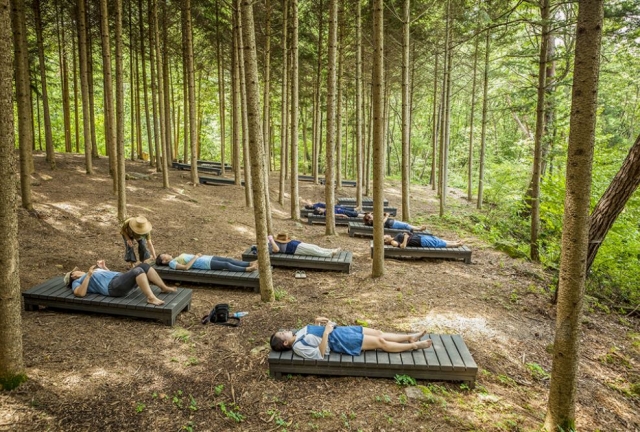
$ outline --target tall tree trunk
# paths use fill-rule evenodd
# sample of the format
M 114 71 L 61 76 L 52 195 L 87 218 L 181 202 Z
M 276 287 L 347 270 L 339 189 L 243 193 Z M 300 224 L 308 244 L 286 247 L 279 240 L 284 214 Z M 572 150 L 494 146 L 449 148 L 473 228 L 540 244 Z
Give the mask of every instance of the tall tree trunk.
M 14 115 L 12 87 L 13 65 L 11 35 L 12 23 L 9 0 L 0 0 L 0 173 L 0 232 L 0 247 L 3 252 L 3 270 L 0 276 L 0 344 L 0 390 L 12 390 L 27 379 L 23 360 L 21 314 L 21 295 L 19 269 L 18 220 L 16 206 L 16 190 L 15 175 L 17 170 L 14 147 Z M 11 3 L 15 9 L 18 0 Z M 16 54 L 16 62 L 20 61 Z
M 451 96 L 450 92 L 451 86 L 452 53 L 451 30 L 452 25 L 451 10 L 451 0 L 447 0 L 447 17 L 445 43 L 445 62 L 443 71 L 444 75 L 443 86 L 443 102 L 442 106 L 443 112 L 441 139 L 440 189 L 440 207 L 439 211 L 440 217 L 444 215 L 446 207 L 446 199 L 448 192 L 448 159 L 450 132 L 450 100 Z
M 250 162 L 249 147 L 248 122 L 247 103 L 246 78 L 244 68 L 244 51 L 242 22 L 242 8 L 243 4 L 242 0 L 237 0 L 236 4 L 237 6 L 236 11 L 238 15 L 237 21 L 238 25 L 238 61 L 240 80 L 240 91 L 242 107 L 242 127 L 244 172 L 245 190 L 245 199 L 247 207 L 253 207 L 253 196 L 251 192 L 252 186 L 251 166 Z
M 163 154 L 163 172 L 168 172 L 168 168 L 172 159 L 172 131 L 171 126 L 172 122 L 170 96 L 170 85 L 171 81 L 169 73 L 168 31 L 168 25 L 169 25 L 166 7 L 167 0 L 163 0 L 162 5 L 163 22 L 162 29 L 162 37 L 163 41 L 162 46 L 163 53 L 162 58 L 163 79 L 162 80 L 164 88 L 163 92 L 164 100 L 163 106 L 164 110 L 165 137 L 164 144 L 165 146 Z M 164 187 L 169 187 L 168 173 L 166 180 L 167 185 Z
M 226 141 L 225 126 L 225 98 L 224 83 L 223 52 L 221 48 L 220 23 L 219 6 L 220 2 L 216 2 L 216 48 L 217 60 L 218 82 L 219 112 L 220 136 L 221 172 L 223 176 L 225 173 L 225 145 Z M 239 171 L 239 165 L 234 168 Z
M 473 71 L 470 112 L 469 133 L 468 167 L 467 190 L 467 200 L 471 201 L 473 197 L 473 161 L 474 151 L 473 147 L 474 141 L 474 127 L 475 113 L 476 99 L 477 77 L 477 69 L 479 50 L 479 34 L 476 34 L 475 38 L 473 64 Z
M 271 71 L 271 7 L 270 0 L 265 0 L 265 30 L 264 55 L 264 77 L 263 100 L 263 135 L 265 142 L 265 147 L 267 178 L 267 189 L 269 189 L 269 177 L 268 172 L 270 171 L 271 151 L 269 142 L 271 122 L 270 115 L 270 110 L 271 106 L 270 101 Z
M 384 131 L 385 127 L 384 108 L 384 24 L 383 12 L 384 4 L 383 0 L 373 0 L 373 49 L 372 92 L 371 102 L 372 108 L 373 161 L 373 190 L 374 242 L 372 273 L 372 277 L 376 278 L 384 275 L 384 232 L 383 219 L 384 207 L 383 203 L 384 195 L 384 168 L 385 164 L 384 143 Z
M 63 115 L 64 132 L 65 140 L 65 152 L 69 153 L 72 151 L 70 117 L 68 77 L 66 54 L 64 14 L 62 4 L 56 17 L 56 24 L 58 27 L 57 36 L 58 34 L 59 57 L 62 93 Z M 60 21 L 57 20 L 59 15 Z
M 356 77 L 355 81 L 356 103 L 356 147 L 355 151 L 356 159 L 356 206 L 360 208 L 362 205 L 362 200 L 364 176 L 363 149 L 363 101 L 362 92 L 363 90 L 362 77 L 362 17 L 361 2 L 358 0 L 356 2 L 356 39 L 355 43 L 356 57 Z
M 136 132 L 135 99 L 134 91 L 135 87 L 134 76 L 135 72 L 134 63 L 134 52 L 135 54 L 134 42 L 132 16 L 132 3 L 130 0 L 128 4 L 129 40 L 129 95 L 130 99 L 129 103 L 130 123 L 130 155 L 131 161 L 134 161 L 136 156 Z
M 184 0 L 184 7 L 186 26 L 186 39 L 187 63 L 186 61 L 189 101 L 189 129 L 191 153 L 191 179 L 194 185 L 199 184 L 197 165 L 197 158 L 198 154 L 197 147 L 197 133 L 196 110 L 196 97 L 194 64 L 193 45 L 193 41 L 191 13 L 191 0 Z M 187 116 L 185 107 L 185 118 Z
M 79 153 L 79 109 L 78 98 L 77 61 L 77 48 L 76 46 L 77 34 L 74 38 L 73 34 L 71 38 L 72 42 L 72 50 L 73 84 L 74 106 L 74 118 L 75 150 L 76 153 Z M 75 23 L 77 27 L 77 17 Z
M 116 165 L 118 213 L 118 219 L 122 222 L 127 218 L 126 203 L 125 160 L 124 145 L 124 88 L 123 55 L 122 17 L 123 9 L 122 0 L 115 0 L 116 15 L 115 18 L 115 58 L 116 90 L 116 152 L 115 156 L 117 161 Z
M 182 100 L 185 114 L 182 129 L 184 130 L 183 147 L 183 156 L 182 160 L 184 164 L 189 163 L 189 149 L 190 145 L 189 118 L 187 114 L 189 101 L 189 92 L 187 74 L 187 64 L 186 66 L 187 59 L 186 36 L 186 12 L 185 14 L 186 1 L 182 0 L 181 15 L 182 48 L 182 79 L 183 96 Z M 193 170 L 189 173 L 192 175 Z M 175 131 L 178 132 L 179 128 Z
M 40 75 L 42 92 L 42 97 L 46 150 L 46 160 L 52 170 L 56 168 L 55 155 L 55 151 L 53 142 L 51 120 L 50 116 L 48 92 L 47 87 L 46 69 L 44 55 L 43 38 L 42 34 L 43 32 L 41 16 L 41 4 L 40 0 L 34 0 L 33 5 L 37 44 L 38 48 L 38 54 Z
M 343 94 L 342 80 L 343 70 L 343 30 L 344 22 L 343 18 L 344 10 L 341 3 L 337 25 L 339 27 L 337 41 L 337 92 L 336 99 L 335 142 L 335 183 L 334 190 L 342 186 L 342 116 Z
M 138 13 L 140 32 L 140 59 L 142 74 L 144 105 L 146 130 L 147 134 L 148 152 L 150 165 L 154 167 L 154 144 L 152 140 L 152 128 L 150 120 L 149 106 L 146 71 L 145 48 L 144 22 L 143 19 L 143 4 L 142 0 L 138 0 Z
M 251 163 L 252 167 L 253 199 L 255 203 L 255 214 L 256 237 L 258 252 L 258 260 L 260 264 L 260 283 L 261 299 L 264 303 L 274 301 L 274 294 L 269 252 L 267 246 L 267 241 L 268 230 L 266 216 L 266 199 L 264 179 L 265 156 L 261 120 L 259 81 L 254 26 L 252 0 L 242 0 L 242 25 L 244 45 L 244 68 L 246 75 L 246 95 L 247 103 L 246 107 L 248 120 L 248 131 Z
M 440 123 L 438 113 L 439 115 L 438 96 L 438 60 L 439 58 L 437 49 L 435 54 L 434 71 L 433 96 L 432 115 L 432 152 L 431 175 L 430 183 L 431 185 L 431 189 L 435 191 L 437 186 L 436 167 L 437 166 L 436 159 L 438 144 L 438 136 L 439 132 L 438 127 Z
M 366 154 L 365 161 L 366 164 L 364 173 L 365 181 L 365 195 L 370 197 L 371 191 L 371 174 L 373 135 L 373 107 L 372 103 L 373 89 L 371 84 L 369 87 L 368 97 L 369 101 L 365 111 L 368 117 L 365 122 L 367 126 Z M 374 72 L 372 69 L 372 79 Z
M 233 36 L 232 74 L 232 140 L 233 162 L 235 185 L 241 185 L 241 152 L 240 147 L 241 141 L 241 129 L 242 119 L 241 115 L 240 78 L 240 74 L 239 57 L 238 53 L 239 49 L 237 14 L 232 11 L 233 31 Z
M 288 85 L 287 81 L 288 75 L 288 49 L 287 45 L 288 33 L 288 4 L 287 0 L 283 0 L 282 5 L 283 10 L 282 49 L 283 49 L 282 62 L 281 95 L 281 117 L 280 140 L 280 166 L 279 189 L 278 202 L 284 206 L 285 182 L 285 174 L 286 166 L 285 162 L 286 156 L 286 148 L 288 124 L 288 114 L 289 110 L 288 103 Z
M 136 132 L 136 137 L 137 159 L 143 159 L 142 135 L 142 131 L 141 110 L 142 112 L 140 97 L 140 84 L 139 61 L 139 49 L 137 51 L 134 43 L 132 46 L 132 52 L 131 54 L 134 58 L 135 67 L 134 65 L 135 77 L 135 86 L 133 87 L 135 99 Z
M 298 129 L 299 125 L 299 67 L 298 26 L 298 0 L 291 0 L 291 28 L 292 26 L 291 39 L 292 69 L 291 86 L 291 136 L 290 140 L 291 150 L 290 155 L 291 177 L 290 175 L 291 218 L 296 221 L 300 220 L 299 187 L 298 173 L 299 157 Z
M 101 32 L 103 65 L 104 89 L 103 91 L 104 97 L 105 136 L 107 151 L 109 158 L 110 175 L 112 176 L 113 193 L 116 194 L 118 190 L 116 128 L 117 122 L 115 116 L 114 109 L 111 60 L 111 54 L 109 22 L 107 0 L 100 0 L 101 20 Z
M 547 57 L 550 34 L 549 31 L 549 19 L 550 15 L 549 4 L 549 0 L 540 0 L 541 22 L 541 40 L 540 44 L 538 78 L 536 121 L 536 127 L 534 143 L 534 152 L 530 201 L 531 210 L 530 243 L 530 257 L 532 261 L 536 262 L 540 261 L 538 240 L 540 228 L 540 191 L 542 156 L 542 142 L 544 138 L 545 124 L 545 109 Z
M 565 430 L 575 430 L 575 404 L 580 341 L 580 334 L 589 234 L 589 212 L 596 119 L 600 54 L 603 19 L 603 0 L 585 0 L 580 2 L 576 32 L 576 41 L 569 140 L 567 155 L 566 190 L 564 208 L 564 218 L 559 278 L 557 314 L 555 331 L 554 350 L 547 411 L 544 426 L 548 431 Z
M 156 58 L 156 69 L 158 96 L 158 121 L 160 128 L 160 147 L 156 153 L 157 160 L 155 167 L 163 172 L 163 188 L 169 188 L 168 167 L 167 158 L 168 140 L 166 120 L 165 116 L 164 73 L 162 65 L 162 60 L 159 30 L 158 9 L 158 0 L 153 0 L 153 18 L 152 22 L 154 37 L 154 46 Z
M 411 219 L 410 205 L 410 180 L 411 176 L 410 171 L 410 135 L 411 131 L 410 116 L 410 84 L 409 77 L 410 55 L 410 0 L 404 0 L 403 16 L 402 20 L 403 26 L 402 61 L 402 162 L 402 214 L 403 220 L 408 221 Z
M 328 54 L 327 73 L 327 121 L 326 140 L 325 181 L 326 221 L 326 235 L 335 235 L 335 214 L 334 210 L 335 200 L 334 185 L 335 179 L 334 164 L 334 160 L 336 144 L 336 86 L 337 72 L 336 74 L 337 34 L 338 6 L 337 0 L 329 0 L 329 14 Z
M 93 174 L 92 159 L 92 147 L 91 134 L 90 115 L 88 73 L 87 34 L 86 8 L 85 0 L 77 0 L 78 39 L 79 50 L 80 76 L 82 101 L 83 121 L 83 128 L 86 174 Z
M 89 101 L 90 125 L 91 141 L 92 157 L 94 160 L 99 158 L 95 123 L 95 101 L 93 71 L 93 43 L 90 18 L 90 3 L 88 3 L 86 11 L 87 39 L 87 71 L 88 81 Z
M 318 37 L 317 54 L 318 60 L 315 81 L 315 95 L 314 100 L 315 104 L 314 109 L 314 122 L 313 126 L 314 134 L 313 153 L 314 157 L 313 164 L 313 169 L 314 183 L 318 184 L 320 157 L 320 149 L 322 140 L 321 135 L 321 94 L 320 87 L 322 68 L 322 63 L 323 15 L 324 11 L 323 4 L 323 0 L 320 0 L 318 11 L 319 11 Z
M 484 65 L 483 88 L 483 98 L 481 128 L 481 144 L 479 158 L 479 171 L 477 207 L 478 209 L 482 209 L 484 182 L 485 152 L 486 152 L 486 133 L 488 118 L 488 86 L 490 50 L 490 42 L 491 34 L 488 28 L 485 35 L 485 54 Z
M 34 209 L 32 205 L 30 167 L 32 157 L 33 139 L 33 127 L 32 108 L 30 98 L 30 79 L 28 59 L 28 48 L 26 35 L 25 12 L 24 0 L 12 0 L 11 5 L 11 26 L 13 34 L 15 75 L 17 104 L 18 108 L 18 133 L 20 164 L 20 175 L 22 207 L 30 211 Z M 6 112 L 13 112 L 13 108 Z M 10 60 L 6 65 L 11 65 Z

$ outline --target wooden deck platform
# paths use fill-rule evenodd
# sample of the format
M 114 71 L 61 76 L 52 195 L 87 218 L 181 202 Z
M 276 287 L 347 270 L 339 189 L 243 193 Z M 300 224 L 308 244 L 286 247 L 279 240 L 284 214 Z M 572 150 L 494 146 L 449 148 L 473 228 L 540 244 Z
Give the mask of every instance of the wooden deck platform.
M 167 266 L 160 266 L 154 265 L 152 266 L 161 277 L 165 280 L 210 284 L 223 286 L 244 287 L 252 288 L 254 292 L 260 292 L 259 271 L 249 272 L 239 272 L 223 270 L 200 270 L 196 269 L 184 270 L 173 269 Z
M 221 175 L 221 168 L 205 165 L 198 165 L 198 171 L 210 174 L 217 175 Z M 191 169 L 191 165 L 177 162 L 172 162 L 172 166 L 174 169 L 190 171 Z
M 350 222 L 348 232 L 350 237 L 360 236 L 369 237 L 373 237 L 373 227 L 364 224 L 359 222 Z M 405 232 L 410 232 L 405 230 L 385 228 L 383 233 L 394 236 L 400 233 Z M 428 231 L 415 231 L 415 233 L 428 234 L 432 234 Z
M 355 206 L 356 202 L 356 198 L 352 197 L 341 197 L 336 199 L 337 205 L 351 206 Z M 362 197 L 362 206 L 373 206 L 373 198 L 367 197 Z M 383 204 L 385 207 L 390 205 L 387 199 L 384 199 Z
M 335 271 L 349 273 L 353 256 L 352 252 L 346 251 L 342 251 L 335 256 L 326 258 L 322 257 L 307 256 L 286 254 L 270 254 L 271 265 L 277 267 L 284 267 L 305 269 Z M 248 248 L 242 255 L 242 260 L 247 261 L 253 261 L 257 260 L 257 256 L 251 252 L 251 248 Z
M 315 215 L 311 214 L 307 216 L 309 225 L 318 224 L 326 224 L 326 215 Z M 340 225 L 347 226 L 351 221 L 358 222 L 363 222 L 363 217 L 353 218 L 347 218 L 335 217 L 335 225 Z
M 235 185 L 235 181 L 233 178 L 223 177 L 217 177 L 199 176 L 199 184 L 217 185 L 215 186 Z M 244 180 L 241 180 L 241 185 L 244 186 Z
M 302 358 L 290 351 L 281 352 L 271 351 L 268 358 L 270 374 L 277 378 L 291 374 L 307 374 L 337 376 L 348 376 L 381 377 L 392 378 L 396 375 L 407 375 L 416 379 L 452 381 L 461 381 L 474 388 L 478 368 L 468 348 L 460 335 L 449 335 L 429 334 L 424 338 L 431 338 L 433 344 L 431 348 L 400 353 L 387 353 L 380 350 L 363 352 L 357 356 L 353 356 L 335 353 L 325 356 L 324 360 L 311 360 Z
M 313 214 L 314 210 L 310 209 L 302 208 L 300 212 L 301 217 L 305 218 L 309 216 L 307 215 Z M 385 207 L 383 210 L 392 216 L 395 216 L 397 212 L 397 208 L 393 207 Z M 363 206 L 361 213 L 371 212 L 373 211 L 373 207 Z M 353 206 L 343 205 L 339 206 L 351 210 L 355 209 Z
M 397 214 L 397 208 L 395 207 L 385 206 L 383 211 L 391 216 L 396 216 Z M 373 206 L 365 205 L 363 205 L 361 210 L 363 213 L 372 212 L 373 212 Z
M 389 245 L 385 245 L 384 252 L 384 258 L 430 258 L 443 259 L 447 258 L 454 259 L 462 259 L 466 264 L 470 264 L 472 251 L 466 246 L 462 246 L 455 248 L 430 248 L 412 247 L 400 248 Z M 370 249 L 371 257 L 373 257 L 373 241 L 370 242 Z
M 220 168 L 222 167 L 222 163 L 218 161 L 217 161 L 198 160 L 197 162 L 199 166 L 202 165 L 206 165 Z M 225 163 L 225 170 L 233 170 L 233 168 L 231 164 Z
M 63 277 L 59 276 L 47 281 L 22 293 L 25 310 L 30 311 L 38 310 L 38 306 L 44 306 L 62 309 L 89 312 L 94 312 L 133 317 L 157 319 L 168 325 L 174 325 L 178 314 L 183 310 L 188 311 L 190 307 L 192 293 L 190 289 L 178 288 L 177 293 L 161 293 L 159 288 L 152 285 L 152 289 L 158 298 L 165 301 L 165 305 L 157 306 L 149 304 L 140 289 L 134 289 L 125 297 L 109 297 L 96 294 L 89 294 L 84 297 L 76 297 L 70 288 L 64 284 Z
M 342 180 L 341 182 L 341 186 L 344 187 L 356 187 L 357 183 L 357 181 L 355 180 Z M 319 181 L 320 184 L 323 185 L 326 183 L 325 180 L 325 178 L 320 178 Z
M 298 175 L 298 180 L 304 182 L 312 182 L 314 181 L 314 177 L 310 175 Z

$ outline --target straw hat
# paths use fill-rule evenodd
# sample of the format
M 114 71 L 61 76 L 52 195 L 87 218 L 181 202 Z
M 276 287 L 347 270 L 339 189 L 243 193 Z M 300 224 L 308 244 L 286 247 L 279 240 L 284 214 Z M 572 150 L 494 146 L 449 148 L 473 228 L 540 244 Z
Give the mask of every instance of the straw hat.
M 137 234 L 142 235 L 146 234 L 150 232 L 152 228 L 152 226 L 148 220 L 143 216 L 138 216 L 129 220 L 129 226 L 133 232 Z
M 291 239 L 288 234 L 289 233 L 278 233 L 275 239 L 278 242 L 283 243 L 287 243 L 291 241 Z
M 67 286 L 70 284 L 71 280 L 70 281 L 71 275 L 72 273 L 79 270 L 80 269 L 76 266 L 70 271 L 66 273 L 65 272 L 64 279 L 65 286 Z

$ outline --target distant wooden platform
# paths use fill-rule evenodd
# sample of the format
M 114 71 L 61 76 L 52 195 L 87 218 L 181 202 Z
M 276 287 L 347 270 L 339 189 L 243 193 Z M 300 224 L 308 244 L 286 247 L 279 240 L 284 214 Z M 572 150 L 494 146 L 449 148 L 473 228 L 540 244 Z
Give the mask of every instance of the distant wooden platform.
M 233 178 L 221 177 L 217 177 L 199 176 L 199 183 L 204 184 L 222 186 L 231 185 L 235 185 L 235 182 Z M 244 186 L 244 180 L 241 180 L 241 185 Z
M 400 248 L 389 245 L 385 245 L 384 252 L 384 258 L 430 258 L 443 259 L 447 258 L 456 259 L 462 259 L 466 264 L 470 264 L 472 251 L 465 245 L 455 248 L 430 248 L 412 247 Z M 371 241 L 370 248 L 371 257 L 373 257 L 373 241 Z
M 314 210 L 310 209 L 302 208 L 300 212 L 301 217 L 305 218 L 309 215 L 313 214 Z M 397 213 L 397 208 L 393 207 L 384 207 L 384 211 L 390 215 L 394 217 Z M 360 212 L 363 213 L 372 212 L 374 207 L 363 206 Z M 349 210 L 355 210 L 354 206 L 343 205 L 339 206 Z
M 217 161 L 198 160 L 197 162 L 199 166 L 202 165 L 206 165 L 220 168 L 222 167 L 222 163 L 218 161 Z M 225 170 L 233 170 L 233 168 L 231 164 L 225 163 Z
M 356 187 L 357 183 L 357 181 L 355 180 L 342 180 L 341 182 L 341 186 L 344 187 Z M 320 178 L 319 181 L 319 183 L 323 185 L 326 183 L 325 178 Z
M 310 214 L 307 216 L 309 225 L 318 224 L 326 224 L 326 215 L 316 215 Z M 354 218 L 346 217 L 348 218 L 335 217 L 335 225 L 340 225 L 347 226 L 351 221 L 358 222 L 363 222 L 363 217 Z
M 336 271 L 349 273 L 353 256 L 352 252 L 346 251 L 342 251 L 335 256 L 326 258 L 322 257 L 307 256 L 286 254 L 279 253 L 270 255 L 271 265 L 277 267 L 285 267 L 306 269 Z M 242 255 L 242 260 L 247 261 L 253 261 L 257 260 L 257 255 L 252 253 L 249 247 Z
M 369 237 L 373 237 L 373 226 L 369 226 L 359 222 L 349 222 L 349 230 L 348 232 L 350 237 L 359 236 Z M 411 231 L 396 229 L 384 228 L 384 234 L 386 234 L 394 236 L 400 233 L 407 232 Z M 426 234 L 432 234 L 428 231 L 415 231 L 415 233 Z
M 204 172 L 210 174 L 217 175 L 221 175 L 221 168 L 204 165 L 198 165 L 198 172 Z M 191 171 L 191 164 L 185 164 L 177 162 L 172 162 L 172 166 L 174 169 Z
M 314 182 L 314 176 L 308 175 L 298 175 L 298 179 L 299 181 L 308 182 Z
M 356 204 L 356 198 L 350 197 L 341 197 L 337 199 L 337 205 L 353 206 L 357 205 Z M 362 200 L 362 205 L 372 207 L 373 205 L 373 198 L 363 197 Z M 384 199 L 383 204 L 385 207 L 390 205 L 387 199 Z
M 271 351 L 268 358 L 270 374 L 277 378 L 291 374 L 305 374 L 339 376 L 352 376 L 393 378 L 397 375 L 407 375 L 417 379 L 444 381 L 462 381 L 472 389 L 475 385 L 478 368 L 468 348 L 460 335 L 449 335 L 429 334 L 424 338 L 430 338 L 433 344 L 431 348 L 400 353 L 387 353 L 380 350 L 366 351 L 357 356 L 353 356 L 336 353 L 332 353 L 321 360 L 311 360 L 302 358 L 291 351 L 279 352 Z
M 223 270 L 200 270 L 196 269 L 182 270 L 173 269 L 167 266 L 160 266 L 154 265 L 152 266 L 161 277 L 165 280 L 200 283 L 227 286 L 252 288 L 255 292 L 259 292 L 260 288 L 259 275 L 259 271 L 249 272 L 239 272 Z
M 152 285 L 152 290 L 157 297 L 166 303 L 161 306 L 155 306 L 148 303 L 146 298 L 140 289 L 135 288 L 125 297 L 111 297 L 94 294 L 89 294 L 84 297 L 76 297 L 70 288 L 64 284 L 63 277 L 59 276 L 51 279 L 22 293 L 25 310 L 30 311 L 38 310 L 38 306 L 44 306 L 62 309 L 118 315 L 133 317 L 157 319 L 168 325 L 174 325 L 178 314 L 184 310 L 189 311 L 192 295 L 192 290 L 179 288 L 176 293 L 161 293 L 159 288 Z
M 398 208 L 394 207 L 385 206 L 383 210 L 383 211 L 391 216 L 396 216 L 397 214 L 397 209 Z M 373 206 L 366 205 L 362 205 L 361 212 L 365 213 L 369 212 L 373 212 Z

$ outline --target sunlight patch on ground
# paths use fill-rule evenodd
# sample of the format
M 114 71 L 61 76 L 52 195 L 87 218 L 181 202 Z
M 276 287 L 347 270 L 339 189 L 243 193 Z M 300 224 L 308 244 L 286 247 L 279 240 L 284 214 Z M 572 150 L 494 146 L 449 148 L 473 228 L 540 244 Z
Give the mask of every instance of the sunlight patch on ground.
M 289 212 L 287 211 L 276 209 L 272 207 L 272 213 L 278 216 L 287 217 L 289 216 Z
M 456 315 L 434 314 L 430 313 L 425 318 L 416 320 L 411 323 L 412 328 L 423 328 L 433 333 L 438 332 L 443 332 L 448 333 L 452 332 L 467 335 L 488 338 L 503 338 L 501 333 L 491 328 L 488 324 L 486 319 L 482 317 L 471 317 Z
M 255 239 L 256 233 L 255 235 L 255 230 L 251 229 L 250 229 L 245 226 L 234 224 L 230 220 L 230 223 L 233 225 L 233 229 L 239 233 L 244 235 L 250 238 Z

